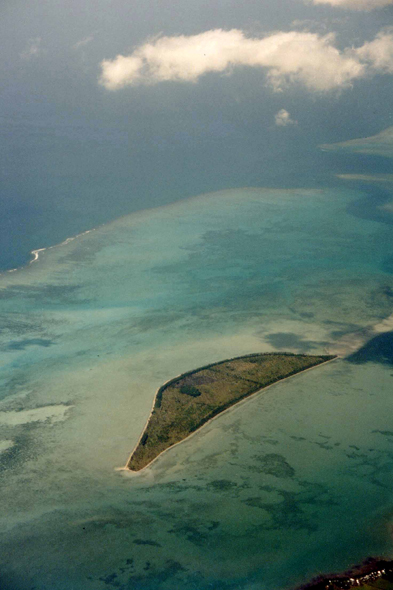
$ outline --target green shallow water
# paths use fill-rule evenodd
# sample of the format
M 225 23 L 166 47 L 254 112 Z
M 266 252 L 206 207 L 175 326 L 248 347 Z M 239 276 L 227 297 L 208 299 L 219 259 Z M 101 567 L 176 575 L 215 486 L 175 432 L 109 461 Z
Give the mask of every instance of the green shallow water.
M 0 581 L 7 590 L 116 588 L 139 589 L 207 588 L 286 589 L 320 572 L 340 569 L 371 554 L 391 555 L 390 521 L 392 510 L 392 435 L 391 417 L 392 367 L 386 362 L 351 363 L 343 359 L 275 386 L 215 420 L 196 435 L 159 459 L 151 468 L 136 476 L 114 470 L 124 464 L 146 421 L 157 388 L 170 377 L 213 361 L 258 351 L 328 352 L 346 354 L 357 348 L 392 311 L 393 275 L 387 271 L 392 250 L 391 211 L 382 208 L 371 192 L 345 189 L 303 190 L 242 189 L 214 193 L 125 217 L 39 254 L 38 260 L 25 268 L 1 275 L 0 401 L 1 535 Z

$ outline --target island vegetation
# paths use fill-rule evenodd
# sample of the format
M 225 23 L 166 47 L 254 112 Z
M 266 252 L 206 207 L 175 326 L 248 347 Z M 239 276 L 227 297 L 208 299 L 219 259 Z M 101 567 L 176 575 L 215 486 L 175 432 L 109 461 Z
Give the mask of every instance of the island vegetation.
M 283 353 L 260 353 L 235 358 L 211 364 L 183 374 L 167 382 L 157 392 L 149 419 L 139 440 L 125 467 L 133 471 L 139 471 L 148 465 L 164 451 L 183 440 L 213 418 L 235 404 L 269 385 L 307 369 L 334 359 L 332 355 L 314 355 Z

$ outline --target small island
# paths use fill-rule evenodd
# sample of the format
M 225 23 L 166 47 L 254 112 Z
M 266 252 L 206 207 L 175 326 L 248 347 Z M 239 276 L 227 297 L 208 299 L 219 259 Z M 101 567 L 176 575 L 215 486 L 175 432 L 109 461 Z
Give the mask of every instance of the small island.
M 167 382 L 157 392 L 149 419 L 136 446 L 126 464 L 126 470 L 138 471 L 144 468 L 169 448 L 185 439 L 210 420 L 240 401 L 277 382 L 310 368 L 335 359 L 335 355 L 314 355 L 283 353 L 257 353 L 218 362 L 203 367 L 183 374 Z

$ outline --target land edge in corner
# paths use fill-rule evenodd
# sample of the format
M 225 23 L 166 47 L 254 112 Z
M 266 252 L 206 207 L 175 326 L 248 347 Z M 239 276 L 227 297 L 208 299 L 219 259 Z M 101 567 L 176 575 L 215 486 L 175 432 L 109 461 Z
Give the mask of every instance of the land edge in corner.
M 159 387 L 154 398 L 152 408 L 144 428 L 124 467 L 118 470 L 134 473 L 139 473 L 148 467 L 161 456 L 161 455 L 195 434 L 204 426 L 225 412 L 231 410 L 236 406 L 275 384 L 335 360 L 340 357 L 337 355 L 320 355 L 298 354 L 286 352 L 271 352 L 267 353 L 254 353 L 215 362 L 181 374 L 169 380 Z M 263 384 L 255 384 L 255 387 L 240 397 L 230 401 L 225 405 L 212 412 L 195 427 L 194 427 L 184 434 L 181 439 L 174 442 L 158 452 L 152 458 L 139 468 L 135 468 L 132 464 L 135 455 L 144 444 L 144 439 L 152 418 L 156 411 L 160 406 L 165 390 L 187 378 L 189 378 L 207 370 L 230 363 L 238 361 L 251 361 L 270 359 L 268 358 L 281 357 L 293 359 L 307 359 L 309 364 L 301 368 L 292 371 L 268 381 Z M 196 395 L 190 392 L 190 396 Z M 192 387 L 188 389 L 196 389 Z
M 297 588 L 296 590 L 348 590 L 352 588 L 357 588 L 367 590 L 393 590 L 393 561 L 382 558 L 377 558 L 369 557 L 360 564 L 352 567 L 346 573 L 321 575 L 315 578 L 308 583 Z

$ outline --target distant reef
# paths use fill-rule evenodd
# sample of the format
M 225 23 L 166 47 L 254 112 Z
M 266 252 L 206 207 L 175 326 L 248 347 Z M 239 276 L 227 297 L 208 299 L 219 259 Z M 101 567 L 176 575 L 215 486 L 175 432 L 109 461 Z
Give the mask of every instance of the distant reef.
M 333 574 L 317 577 L 307 584 L 299 587 L 297 590 L 345 590 L 353 588 L 359 588 L 365 590 L 393 590 L 393 561 L 374 558 L 368 558 L 360 565 L 356 565 L 346 572 L 341 574 Z
M 150 416 L 139 440 L 126 465 L 126 469 L 138 471 L 146 467 L 162 453 L 174 445 L 185 439 L 213 418 L 237 403 L 266 387 L 291 376 L 337 358 L 331 355 L 312 355 L 285 353 L 257 353 L 218 362 L 203 367 L 183 374 L 167 382 L 157 391 Z

